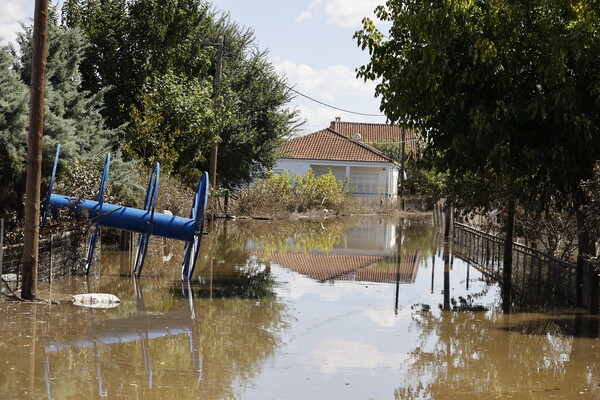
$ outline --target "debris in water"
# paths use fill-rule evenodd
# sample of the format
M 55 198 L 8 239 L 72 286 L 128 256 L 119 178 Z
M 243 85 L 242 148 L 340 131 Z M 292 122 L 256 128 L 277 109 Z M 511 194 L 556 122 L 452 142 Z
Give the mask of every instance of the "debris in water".
M 87 294 L 80 294 L 72 296 L 73 304 L 79 306 L 94 308 L 111 308 L 116 307 L 120 304 L 121 300 L 116 296 L 111 294 L 101 293 L 89 293 Z

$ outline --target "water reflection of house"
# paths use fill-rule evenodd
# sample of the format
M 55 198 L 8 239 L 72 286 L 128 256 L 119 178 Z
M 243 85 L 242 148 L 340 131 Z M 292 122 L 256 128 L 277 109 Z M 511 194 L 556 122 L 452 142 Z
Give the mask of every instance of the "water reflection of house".
M 396 255 L 388 257 L 359 254 L 341 254 L 332 252 L 328 254 L 315 252 L 307 254 L 292 252 L 282 254 L 270 254 L 265 261 L 279 265 L 315 280 L 324 282 L 328 281 L 345 280 L 384 283 L 391 283 L 395 282 L 410 283 L 415 282 L 419 261 L 418 252 L 402 255 L 398 259 Z
M 274 263 L 318 281 L 353 280 L 371 282 L 415 282 L 420 257 L 416 251 L 409 252 L 402 248 L 398 249 L 398 243 L 402 239 L 397 237 L 397 225 L 383 223 L 381 224 L 365 224 L 349 228 L 338 243 L 326 252 L 319 249 L 311 249 L 307 251 L 288 251 L 263 254 L 252 243 L 248 244 L 266 262 Z M 295 243 L 290 239 L 287 249 L 296 249 Z
M 333 252 L 340 253 L 365 254 L 379 256 L 390 256 L 395 252 L 397 236 L 396 238 L 397 229 L 396 225 L 390 224 L 362 224 L 364 225 L 350 227 L 343 238 L 342 243 L 334 245 Z

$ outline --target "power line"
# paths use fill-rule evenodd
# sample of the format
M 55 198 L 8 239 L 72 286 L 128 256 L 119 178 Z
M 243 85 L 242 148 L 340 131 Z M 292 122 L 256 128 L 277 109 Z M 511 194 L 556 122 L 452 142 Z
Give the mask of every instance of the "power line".
M 374 114 L 357 112 L 344 109 L 325 103 L 305 94 L 304 94 L 289 86 L 284 84 L 285 87 L 295 93 L 312 101 L 327 107 L 340 111 L 351 114 L 373 117 L 386 117 L 382 114 Z
M 356 115 L 371 117 L 387 117 L 383 114 L 374 114 L 358 112 L 345 109 L 334 106 L 321 101 L 316 99 L 301 92 L 297 90 L 283 82 L 280 83 L 289 90 L 307 99 L 317 103 L 324 106 L 343 112 Z M 265 73 L 250 61 L 245 58 L 241 60 L 247 65 L 253 68 L 260 73 L 264 74 Z

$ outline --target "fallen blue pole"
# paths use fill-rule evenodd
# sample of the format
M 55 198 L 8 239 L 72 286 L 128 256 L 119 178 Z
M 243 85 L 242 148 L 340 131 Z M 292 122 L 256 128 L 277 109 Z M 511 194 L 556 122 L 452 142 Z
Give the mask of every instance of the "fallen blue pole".
M 133 271 L 135 275 L 140 276 L 142 270 L 149 241 L 150 235 L 185 241 L 186 243 L 182 265 L 182 279 L 191 279 L 195 266 L 201 239 L 208 196 L 208 174 L 204 172 L 198 184 L 189 219 L 155 212 L 160 169 L 160 165 L 156 163 L 151 175 L 143 209 L 139 209 L 115 205 L 104 202 L 104 192 L 107 184 L 110 161 L 110 155 L 107 156 L 100 186 L 98 201 L 81 199 L 52 193 L 52 189 L 55 178 L 60 149 L 60 144 L 57 148 L 53 172 L 44 207 L 44 226 L 49 211 L 64 208 L 72 210 L 75 214 L 93 221 L 96 225 L 95 230 L 90 239 L 86 267 L 86 274 L 92 262 L 96 242 L 100 227 L 106 227 L 138 233 L 137 250 Z
M 75 197 L 52 194 L 50 200 L 50 207 L 55 209 L 62 208 L 68 208 L 77 213 L 88 213 L 82 216 L 100 223 L 100 226 L 144 234 L 148 233 L 152 235 L 172 239 L 187 241 L 193 240 L 197 233 L 195 220 L 156 212 L 152 215 L 149 211 L 121 206 L 89 200 L 81 200 Z

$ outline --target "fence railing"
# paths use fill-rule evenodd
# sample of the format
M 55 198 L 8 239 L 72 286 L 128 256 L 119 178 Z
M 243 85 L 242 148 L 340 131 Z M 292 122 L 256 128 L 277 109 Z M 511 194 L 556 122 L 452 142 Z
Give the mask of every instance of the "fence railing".
M 515 243 L 513 247 L 512 289 L 516 302 L 532 305 L 575 306 L 577 301 L 577 288 L 576 275 L 577 265 L 553 257 L 543 252 Z M 459 223 L 454 223 L 453 236 L 454 243 L 458 245 L 457 255 L 480 268 L 499 282 L 502 282 L 503 251 L 504 239 Z
M 600 259 L 596 257 L 580 256 L 579 255 L 578 260 L 579 272 L 578 281 L 582 285 L 578 285 L 580 289 L 578 293 L 578 306 L 585 307 L 590 313 L 597 314 L 600 312 Z
M 59 233 L 47 234 L 39 241 L 38 276 L 38 280 L 50 280 L 82 272 L 85 264 L 87 250 L 88 232 L 82 230 Z M 18 283 L 21 270 L 23 247 L 22 243 L 0 247 L 0 270 L 3 274 L 16 275 L 16 281 L 12 281 Z M 4 289 L 0 285 L 0 290 Z

